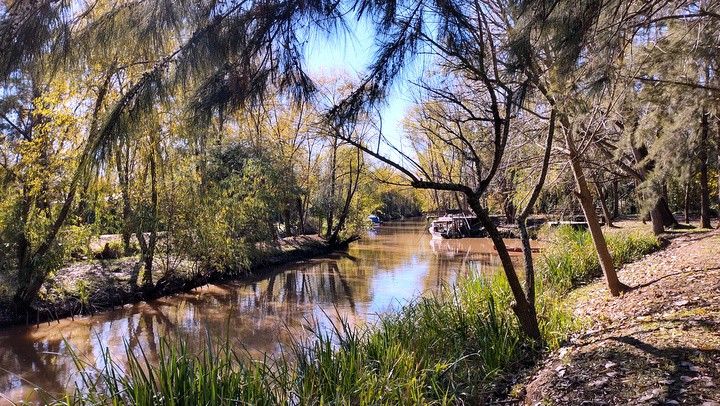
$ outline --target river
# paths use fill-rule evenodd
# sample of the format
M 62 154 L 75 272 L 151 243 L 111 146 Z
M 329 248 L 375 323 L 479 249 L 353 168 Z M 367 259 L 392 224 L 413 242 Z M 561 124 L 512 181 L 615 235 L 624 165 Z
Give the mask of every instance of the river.
M 138 355 L 142 351 L 153 360 L 160 338 L 173 339 L 183 337 L 195 346 L 207 333 L 229 336 L 235 345 L 244 347 L 254 356 L 279 354 L 287 343 L 307 336 L 307 325 L 327 332 L 341 318 L 351 325 L 375 322 L 380 314 L 396 309 L 421 294 L 430 294 L 470 273 L 492 272 L 498 269 L 499 261 L 490 241 L 480 238 L 453 240 L 433 239 L 425 229 L 425 221 L 404 221 L 384 224 L 343 252 L 282 267 L 265 279 L 249 282 L 233 282 L 221 285 L 208 285 L 182 294 L 126 306 L 92 316 L 77 317 L 39 325 L 8 328 L 0 331 L 0 403 L 24 399 L 39 400 L 32 388 L 41 388 L 52 393 L 58 393 L 72 387 L 79 377 L 69 351 L 69 346 L 88 364 L 101 366 L 103 351 L 109 350 L 122 364 L 126 346 Z M 508 240 L 508 245 L 519 248 L 519 240 Z M 514 261 L 521 265 L 521 254 L 513 254 Z

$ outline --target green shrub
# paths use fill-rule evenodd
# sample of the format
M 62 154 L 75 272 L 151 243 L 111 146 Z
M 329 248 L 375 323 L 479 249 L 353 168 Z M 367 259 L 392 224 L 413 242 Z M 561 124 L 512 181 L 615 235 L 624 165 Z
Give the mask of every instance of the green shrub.
M 123 243 L 119 241 L 113 241 L 106 243 L 100 251 L 95 251 L 92 256 L 96 259 L 115 259 L 120 258 L 124 256 L 124 250 Z
M 67 259 L 86 259 L 92 254 L 92 250 L 90 248 L 90 242 L 92 235 L 92 230 L 87 226 L 66 226 L 60 235 L 59 244 L 62 248 L 63 256 Z

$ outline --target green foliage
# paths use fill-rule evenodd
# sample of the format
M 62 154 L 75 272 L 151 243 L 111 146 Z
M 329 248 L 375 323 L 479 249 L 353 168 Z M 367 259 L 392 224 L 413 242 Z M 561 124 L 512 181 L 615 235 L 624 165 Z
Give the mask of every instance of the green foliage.
M 107 243 L 98 251 L 93 251 L 93 257 L 96 259 L 115 259 L 120 258 L 124 256 L 124 247 L 122 242 L 118 241 L 112 241 Z M 135 244 L 131 244 L 130 253 L 135 253 L 139 251 Z
M 7 277 L 17 267 L 16 258 L 17 246 L 22 228 L 19 219 L 19 200 L 4 196 L 0 201 L 0 271 Z
M 589 231 L 576 230 L 568 226 L 563 226 L 554 231 L 550 238 L 550 242 L 540 258 L 539 265 L 539 273 L 544 284 L 550 285 L 555 290 L 559 292 L 566 292 L 579 284 L 586 282 L 593 278 L 601 275 L 601 270 Z M 659 241 L 655 236 L 639 233 L 618 233 L 606 235 L 606 241 L 616 267 L 638 259 L 644 255 L 653 251 L 659 247 Z
M 174 183 L 168 187 L 166 204 L 171 209 L 172 235 L 168 238 L 173 252 L 181 252 L 186 258 L 201 262 L 201 269 L 207 271 L 218 270 L 242 273 L 248 269 L 251 263 L 260 259 L 265 255 L 261 244 L 271 242 L 278 237 L 277 223 L 281 211 L 297 192 L 293 178 L 284 174 L 278 166 L 263 156 L 248 150 L 239 143 L 229 143 L 213 152 L 205 180 L 188 175 L 176 178 Z
M 72 258 L 77 259 L 86 258 L 91 256 L 90 241 L 92 234 L 92 230 L 87 226 L 80 225 L 78 226 L 69 226 L 65 228 L 60 236 L 60 242 L 63 252 L 65 258 Z

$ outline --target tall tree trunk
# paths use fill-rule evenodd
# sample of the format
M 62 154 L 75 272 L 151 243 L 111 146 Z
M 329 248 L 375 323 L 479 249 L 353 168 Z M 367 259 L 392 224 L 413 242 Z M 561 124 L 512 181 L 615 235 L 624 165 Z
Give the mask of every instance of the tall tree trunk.
M 325 235 L 328 239 L 331 237 L 334 226 L 334 206 L 336 183 L 336 178 L 335 180 L 337 170 L 336 166 L 337 162 L 337 143 L 338 145 L 337 137 L 333 138 L 332 154 L 331 159 L 330 184 L 330 189 L 328 206 L 328 210 L 326 214 L 327 229 Z
M 592 197 L 580 162 L 580 158 L 576 148 L 571 129 L 566 124 L 565 129 L 565 139 L 567 148 L 569 155 L 569 162 L 574 176 L 577 189 L 576 194 L 586 218 L 588 225 L 600 264 L 602 270 L 605 276 L 610 292 L 613 296 L 619 296 L 621 292 L 628 291 L 629 287 L 621 283 L 618 278 L 611 255 L 608 248 L 592 201 Z
M 488 214 L 481 206 L 477 196 L 467 196 L 469 205 L 476 214 L 492 241 L 496 249 L 502 265 L 503 270 L 509 283 L 515 301 L 512 305 L 512 309 L 519 321 L 523 332 L 529 337 L 536 341 L 540 341 L 541 337 L 535 308 L 526 297 L 505 244 L 497 229 Z
M 661 217 L 662 222 L 665 227 L 677 227 L 679 223 L 678 223 L 669 207 L 668 200 L 663 196 L 661 196 L 658 201 L 658 211 Z
M 140 246 L 141 252 L 141 261 L 144 267 L 143 274 L 143 279 L 142 283 L 146 287 L 152 286 L 152 275 L 154 255 L 157 233 L 157 198 L 156 173 L 154 151 L 150 153 L 149 162 L 151 181 L 151 215 L 150 234 L 148 239 L 145 238 L 144 230 L 140 221 L 136 217 L 135 221 L 136 237 Z M 133 283 L 137 283 L 136 279 Z
M 122 222 L 121 235 L 122 239 L 124 256 L 129 256 L 132 252 L 131 248 L 132 220 L 132 211 L 129 192 L 129 145 L 126 141 L 123 146 L 125 147 L 124 155 L 119 147 L 116 151 L 116 163 L 118 174 L 118 179 L 121 192 L 122 204 Z
M 662 196 L 659 196 L 650 211 L 650 218 L 652 222 L 653 231 L 656 236 L 663 233 L 665 227 L 677 227 L 678 223 L 670 209 L 666 199 Z
M 284 214 L 283 212 L 285 232 L 286 237 L 290 237 L 293 236 L 291 224 L 292 219 L 291 218 L 292 213 L 290 208 L 291 204 L 289 202 L 285 204 Z
M 303 200 L 301 196 L 296 197 L 296 208 L 298 212 L 298 234 L 300 235 L 304 235 L 306 234 L 305 225 L 305 215 L 303 203 Z
M 650 212 L 654 234 L 658 235 L 664 232 L 664 227 L 675 227 L 679 224 L 670 210 L 664 195 L 663 189 Z M 637 182 L 643 182 L 647 177 L 647 173 L 655 169 L 655 162 L 652 160 L 637 170 L 636 175 L 640 176 L 635 178 Z M 639 147 L 633 147 L 632 151 L 636 162 L 641 164 L 648 155 L 648 149 L 643 145 Z
M 152 275 L 154 255 L 157 242 L 158 218 L 158 199 L 156 161 L 155 152 L 153 151 L 150 156 L 151 193 L 151 217 L 151 227 L 148 247 L 148 251 L 144 257 L 145 259 L 145 267 L 143 279 L 143 284 L 147 286 L 152 284 Z
M 603 192 L 601 187 L 600 187 L 598 182 L 595 182 L 594 184 L 598 197 L 605 220 L 607 227 L 613 227 L 612 218 L 608 209 L 606 201 L 606 196 Z
M 358 166 L 354 181 L 353 180 L 353 172 L 352 163 L 350 163 L 348 176 L 349 180 L 348 189 L 343 207 L 341 211 L 336 225 L 329 239 L 329 243 L 332 247 L 339 242 L 339 233 L 343 228 L 350 210 L 352 199 L 356 192 L 359 184 L 359 180 L 361 172 L 361 151 L 357 150 L 358 156 Z
M 618 182 L 616 178 L 612 183 L 613 203 L 613 209 L 612 218 L 616 220 L 619 216 L 619 204 L 620 198 L 619 200 Z
M 551 112 L 548 131 L 542 165 L 539 177 L 525 207 L 521 211 L 516 220 L 519 228 L 522 247 L 525 265 L 525 295 L 531 307 L 535 310 L 535 273 L 529 234 L 528 235 L 526 224 L 527 217 L 531 214 L 542 189 L 547 175 L 554 136 L 556 124 L 556 111 L 554 108 Z
M 689 218 L 690 202 L 690 198 L 691 182 L 689 178 L 686 182 L 685 188 L 684 205 L 684 215 L 685 223 L 689 225 L 690 223 Z
M 517 209 L 514 204 L 511 193 L 514 189 L 514 179 L 515 175 L 514 170 L 509 170 L 507 176 L 504 180 L 503 190 L 501 195 L 504 200 L 503 209 L 507 224 L 515 223 L 516 219 L 516 215 Z
M 661 203 L 662 198 L 658 198 L 656 203 L 650 211 L 650 215 L 652 223 L 652 228 L 653 232 L 656 236 L 664 233 L 664 229 L 663 214 L 661 209 L 662 207 L 662 201 Z
M 710 202 L 708 180 L 708 156 L 707 151 L 709 147 L 708 143 L 709 131 L 709 112 L 703 111 L 701 123 L 701 136 L 699 148 L 700 174 L 701 216 L 700 216 L 702 228 L 710 228 Z
M 719 116 L 716 123 L 717 129 L 717 134 L 716 139 L 717 143 L 718 165 L 718 172 L 720 172 L 720 118 Z M 720 228 L 720 178 L 718 181 L 718 228 Z

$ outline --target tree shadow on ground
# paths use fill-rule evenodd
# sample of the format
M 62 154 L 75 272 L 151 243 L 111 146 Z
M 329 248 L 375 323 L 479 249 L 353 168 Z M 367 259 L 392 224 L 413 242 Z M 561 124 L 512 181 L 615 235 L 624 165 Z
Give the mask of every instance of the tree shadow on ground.
M 543 389 L 539 398 L 536 392 L 530 400 L 540 400 L 559 405 L 599 405 L 620 404 L 645 405 L 700 404 L 717 396 L 717 389 L 714 385 L 720 376 L 716 363 L 720 363 L 720 350 L 689 347 L 675 347 L 661 348 L 631 335 L 621 335 L 599 340 L 589 347 L 577 347 L 561 364 L 556 364 L 540 379 Z
M 699 394 L 691 390 L 693 383 L 699 380 L 698 376 L 702 369 L 694 364 L 701 360 L 712 360 L 716 362 L 720 361 L 720 350 L 679 347 L 659 348 L 631 336 L 610 337 L 610 340 L 625 344 L 658 358 L 664 359 L 672 363 L 672 367 L 669 377 L 663 381 L 666 389 L 664 397 L 653 400 L 661 404 L 670 404 L 687 402 L 693 404 L 701 399 L 696 398 Z M 710 378 L 716 380 L 717 376 Z
M 680 275 L 684 272 L 678 272 L 674 273 L 668 274 L 650 281 L 636 286 L 632 286 L 630 290 L 635 290 L 643 288 L 650 286 L 667 278 L 669 278 L 675 276 Z

